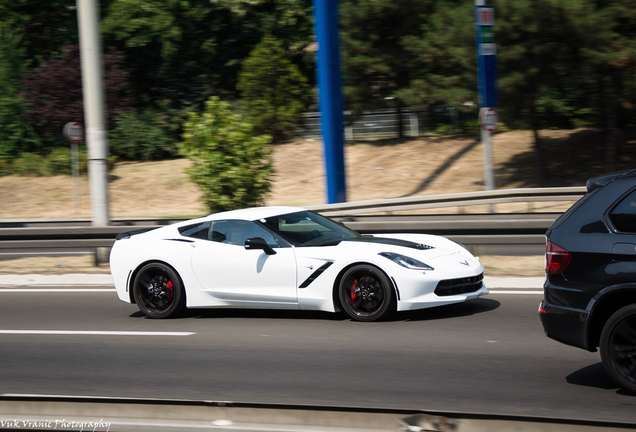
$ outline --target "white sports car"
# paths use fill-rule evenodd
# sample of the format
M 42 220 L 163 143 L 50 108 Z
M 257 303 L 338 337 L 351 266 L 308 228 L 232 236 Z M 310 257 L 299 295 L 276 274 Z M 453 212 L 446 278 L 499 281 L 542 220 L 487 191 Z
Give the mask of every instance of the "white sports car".
M 355 320 L 373 321 L 386 317 L 393 312 L 427 308 L 461 302 L 489 293 L 483 282 L 483 266 L 466 248 L 443 237 L 419 234 L 391 234 L 361 235 L 336 222 L 307 210 L 293 207 L 261 207 L 224 212 L 155 229 L 119 234 L 110 255 L 110 267 L 119 298 L 124 302 L 135 303 L 144 314 L 152 318 L 165 318 L 173 316 L 186 308 L 248 308 L 335 311 L 343 310 Z

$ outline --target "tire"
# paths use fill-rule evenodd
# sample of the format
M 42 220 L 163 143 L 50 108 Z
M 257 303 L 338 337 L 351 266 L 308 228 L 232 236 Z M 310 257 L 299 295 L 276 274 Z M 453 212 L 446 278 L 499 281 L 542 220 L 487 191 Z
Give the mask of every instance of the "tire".
M 345 272 L 339 284 L 339 299 L 343 310 L 353 319 L 359 321 L 376 321 L 387 317 L 395 311 L 395 297 L 393 287 L 387 276 L 379 268 L 369 265 L 356 265 Z
M 615 382 L 625 389 L 636 394 L 636 305 L 629 305 L 620 309 L 612 315 L 605 325 L 601 334 L 600 345 L 601 356 L 605 369 Z
M 177 273 L 167 265 L 159 263 L 151 263 L 144 266 L 139 272 L 135 278 L 133 285 L 133 296 L 141 312 L 150 318 L 167 318 L 176 316 L 184 310 L 185 306 L 185 296 L 181 280 Z

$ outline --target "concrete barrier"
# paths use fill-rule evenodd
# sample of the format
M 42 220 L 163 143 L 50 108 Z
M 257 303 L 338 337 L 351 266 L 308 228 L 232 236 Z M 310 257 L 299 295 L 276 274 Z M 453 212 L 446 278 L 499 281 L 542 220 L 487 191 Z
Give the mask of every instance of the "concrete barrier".
M 326 432 L 428 432 L 502 432 L 507 431 L 540 432 L 612 432 L 636 430 L 636 424 L 565 419 L 458 413 L 454 412 L 432 412 L 382 409 L 289 405 L 257 404 L 187 400 L 131 399 L 108 398 L 4 395 L 0 399 L 0 429 L 7 430 L 17 429 L 33 431 L 59 430 L 68 431 L 161 431 L 165 432 L 195 430 L 201 431 Z

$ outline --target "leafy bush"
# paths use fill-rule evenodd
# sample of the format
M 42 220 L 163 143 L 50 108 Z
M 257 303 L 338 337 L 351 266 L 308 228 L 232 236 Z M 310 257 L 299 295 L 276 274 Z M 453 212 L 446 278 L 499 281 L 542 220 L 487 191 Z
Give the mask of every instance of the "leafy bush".
M 311 90 L 304 75 L 300 72 L 299 68 L 288 59 L 280 43 L 274 38 L 270 36 L 265 36 L 244 61 L 238 79 L 237 89 L 241 92 L 244 104 L 248 114 L 248 119 L 254 126 L 254 130 L 258 133 L 266 133 L 273 137 L 274 142 L 280 142 L 293 137 L 294 130 L 311 98 Z
M 63 175 L 71 175 L 72 171 L 71 162 L 71 149 L 64 147 L 60 147 L 55 149 L 46 157 L 48 164 L 49 169 L 52 174 Z
M 481 132 L 481 128 L 480 121 L 477 119 L 470 119 L 472 120 L 467 120 L 462 123 L 462 127 L 463 133 L 474 135 L 479 135 Z
M 0 176 L 9 175 L 13 175 L 33 177 L 60 175 L 72 175 L 72 157 L 71 150 L 66 147 L 58 147 L 46 156 L 34 153 L 23 153 L 12 161 L 8 158 L 4 158 L 0 156 Z M 78 171 L 85 174 L 87 171 L 87 155 L 85 147 L 80 147 L 78 151 Z
M 23 153 L 22 155 L 13 161 L 12 174 L 31 177 L 44 176 L 49 176 L 51 173 L 47 159 L 41 155 L 33 153 Z
M 72 153 L 69 147 L 60 147 L 53 150 L 46 158 L 48 165 L 48 171 L 53 175 L 72 175 Z M 85 147 L 82 146 L 78 148 L 78 173 L 87 173 L 87 155 Z M 112 159 L 113 158 L 109 158 L 109 164 Z
M 260 204 L 263 197 L 270 189 L 269 177 L 273 173 L 271 155 L 271 150 L 268 146 L 271 139 L 268 135 L 253 136 L 251 125 L 229 110 L 229 104 L 216 97 L 211 97 L 205 104 L 204 113 L 190 113 L 188 122 L 184 124 L 183 142 L 179 146 L 182 154 L 194 162 L 193 166 L 187 170 L 193 182 L 199 186 L 203 193 L 203 202 L 213 212 L 235 209 Z
M 8 160 L 1 157 L 0 158 L 0 176 L 10 175 L 12 170 L 11 164 Z
M 449 135 L 455 133 L 455 129 L 453 125 L 447 124 L 440 124 L 434 129 L 433 134 L 437 136 Z
M 178 154 L 177 146 L 162 123 L 157 113 L 151 109 L 130 111 L 123 114 L 118 118 L 116 128 L 109 133 L 109 146 L 110 154 L 124 160 L 158 160 L 173 157 Z

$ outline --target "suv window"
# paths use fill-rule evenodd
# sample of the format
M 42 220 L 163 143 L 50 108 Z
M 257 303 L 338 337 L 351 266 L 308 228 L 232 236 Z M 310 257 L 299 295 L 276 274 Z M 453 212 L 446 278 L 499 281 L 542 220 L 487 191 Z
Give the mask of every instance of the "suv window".
M 636 233 L 636 189 L 629 194 L 629 195 L 619 202 L 619 204 L 611 211 L 609 216 L 612 223 L 617 230 L 623 232 Z

